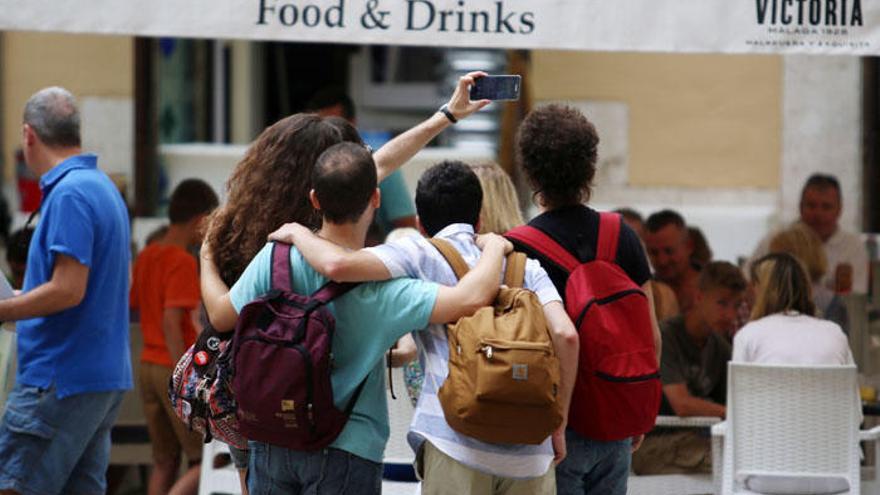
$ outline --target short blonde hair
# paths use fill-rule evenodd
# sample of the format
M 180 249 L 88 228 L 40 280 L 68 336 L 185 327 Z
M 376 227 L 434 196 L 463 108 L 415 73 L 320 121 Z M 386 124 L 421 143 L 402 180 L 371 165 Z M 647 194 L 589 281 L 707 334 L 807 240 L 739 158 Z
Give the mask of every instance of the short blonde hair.
M 483 191 L 483 198 L 481 208 L 479 233 L 493 233 L 502 234 L 513 228 L 525 224 L 520 208 L 517 194 L 509 175 L 497 163 L 489 162 L 470 166 L 478 177 Z
M 798 259 L 805 267 L 812 282 L 818 282 L 827 271 L 827 260 L 824 248 L 818 235 L 808 226 L 799 222 L 775 235 L 771 240 L 769 251 L 779 253 L 787 253 Z

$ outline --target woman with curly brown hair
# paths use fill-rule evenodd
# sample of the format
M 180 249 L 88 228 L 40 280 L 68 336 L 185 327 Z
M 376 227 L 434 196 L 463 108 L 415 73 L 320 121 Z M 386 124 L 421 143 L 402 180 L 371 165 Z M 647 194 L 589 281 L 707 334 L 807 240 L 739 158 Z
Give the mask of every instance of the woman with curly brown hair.
M 341 123 L 333 124 L 320 117 L 310 114 L 297 114 L 283 119 L 263 131 L 249 148 L 227 182 L 228 201 L 212 216 L 205 243 L 211 247 L 211 257 L 224 283 L 230 286 L 236 281 L 250 260 L 264 246 L 268 233 L 293 217 L 313 227 L 318 220 L 308 198 L 311 167 L 321 152 L 342 140 Z
M 257 138 L 233 172 L 227 184 L 227 201 L 212 217 L 205 244 L 210 247 L 208 259 L 213 262 L 224 282 L 231 286 L 254 256 L 263 246 L 269 233 L 287 222 L 296 222 L 312 227 L 318 227 L 319 217 L 309 202 L 309 191 L 311 187 L 311 169 L 320 154 L 334 144 L 345 141 L 361 142 L 354 127 L 342 118 L 323 118 L 313 114 L 297 114 L 281 120 L 268 128 Z M 380 182 L 412 157 L 431 140 L 455 121 L 466 117 L 484 107 L 489 101 L 470 102 L 467 90 L 476 78 L 486 75 L 479 71 L 462 76 L 448 103 L 430 118 L 392 140 L 376 152 L 374 157 Z
M 202 296 L 210 315 L 212 303 L 221 299 L 240 276 L 250 261 L 265 244 L 269 233 L 287 222 L 297 222 L 313 228 L 319 225 L 319 217 L 309 201 L 312 168 L 320 154 L 333 145 L 345 141 L 362 143 L 355 129 L 342 118 L 323 118 L 313 114 L 296 114 L 279 121 L 262 132 L 249 148 L 241 162 L 235 168 L 227 183 L 227 201 L 212 217 L 201 252 L 202 272 Z M 392 140 L 375 153 L 378 181 L 382 180 L 412 157 L 432 139 L 455 121 L 466 117 L 487 105 L 488 101 L 469 101 L 468 90 L 475 78 L 485 76 L 481 71 L 462 76 L 449 102 L 430 118 Z M 245 485 L 246 451 L 231 450 L 241 477 L 243 493 L 247 493 Z M 216 284 L 218 275 L 223 284 Z

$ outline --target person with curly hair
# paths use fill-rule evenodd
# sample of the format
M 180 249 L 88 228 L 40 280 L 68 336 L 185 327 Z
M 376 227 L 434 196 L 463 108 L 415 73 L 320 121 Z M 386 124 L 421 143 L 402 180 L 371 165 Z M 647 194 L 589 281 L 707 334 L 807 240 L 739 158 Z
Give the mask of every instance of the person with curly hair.
M 310 202 L 309 193 L 312 186 L 312 169 L 319 156 L 330 147 L 344 141 L 362 143 L 355 129 L 343 118 L 325 118 L 312 114 L 297 114 L 282 119 L 263 131 L 252 144 L 227 181 L 227 202 L 213 213 L 201 252 L 202 272 L 202 294 L 207 306 L 210 300 L 218 301 L 239 278 L 248 264 L 265 245 L 268 234 L 287 222 L 297 222 L 313 228 L 319 226 L 320 217 Z M 485 76 L 483 72 L 473 72 L 460 78 L 453 95 L 445 106 L 425 121 L 397 137 L 378 150 L 374 156 L 379 182 L 410 159 L 431 140 L 456 120 L 465 118 L 488 104 L 487 100 L 469 101 L 468 90 L 475 78 Z M 247 460 L 246 452 L 232 449 L 234 460 L 241 476 L 243 493 L 247 493 L 244 483 Z M 205 279 L 205 273 L 214 270 L 225 285 L 222 291 Z M 211 264 L 212 270 L 204 270 L 205 264 Z
M 542 212 L 528 224 L 542 231 L 583 262 L 593 259 L 597 248 L 600 214 L 584 204 L 590 199 L 595 175 L 599 137 L 593 124 L 578 110 L 567 106 L 549 105 L 533 110 L 520 125 L 517 137 L 517 157 L 533 191 L 533 198 Z M 613 441 L 602 441 L 586 438 L 570 428 L 565 431 L 568 456 L 556 467 L 557 489 L 560 494 L 592 494 L 625 495 L 632 451 L 637 449 L 644 437 Z M 651 305 L 652 329 L 659 362 L 660 335 L 653 309 L 650 269 L 640 240 L 631 228 L 622 222 L 615 261 L 636 285 L 641 286 Z M 546 256 L 514 241 L 516 248 L 541 261 L 560 294 L 565 294 L 568 273 L 554 264 L 546 261 Z

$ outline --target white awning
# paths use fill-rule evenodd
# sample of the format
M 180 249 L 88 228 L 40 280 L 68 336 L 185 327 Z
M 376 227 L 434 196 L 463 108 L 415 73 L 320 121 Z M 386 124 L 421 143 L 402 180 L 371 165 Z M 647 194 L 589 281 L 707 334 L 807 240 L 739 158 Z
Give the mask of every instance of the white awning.
M 0 30 L 19 30 L 130 35 L 315 42 L 606 51 L 845 54 L 858 55 L 880 54 L 880 2 L 856 0 L 31 0 L 0 0 Z

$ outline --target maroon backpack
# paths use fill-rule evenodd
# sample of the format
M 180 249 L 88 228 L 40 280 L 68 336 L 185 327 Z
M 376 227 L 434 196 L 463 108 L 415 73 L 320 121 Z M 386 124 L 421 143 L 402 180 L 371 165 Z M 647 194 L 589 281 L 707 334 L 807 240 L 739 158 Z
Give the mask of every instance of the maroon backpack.
M 233 340 L 234 374 L 232 385 L 237 402 L 240 431 L 247 439 L 304 451 L 318 450 L 332 443 L 343 429 L 364 385 L 360 384 L 345 410 L 335 408 L 331 383 L 332 349 L 335 321 L 326 304 L 349 291 L 358 284 L 329 282 L 310 296 L 295 294 L 292 290 L 292 269 L 290 261 L 290 245 L 275 242 L 272 249 L 271 292 L 246 305 L 240 313 Z
M 619 214 L 601 213 L 595 260 L 583 263 L 539 229 L 529 226 L 518 227 L 508 232 L 506 236 L 540 254 L 543 262 L 552 263 L 568 273 L 565 291 L 565 307 L 580 336 L 580 352 L 578 370 L 569 413 L 569 426 L 587 438 L 603 441 L 620 440 L 650 431 L 654 425 L 661 398 L 661 387 L 649 304 L 646 295 L 615 262 L 621 222 Z

